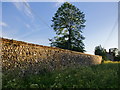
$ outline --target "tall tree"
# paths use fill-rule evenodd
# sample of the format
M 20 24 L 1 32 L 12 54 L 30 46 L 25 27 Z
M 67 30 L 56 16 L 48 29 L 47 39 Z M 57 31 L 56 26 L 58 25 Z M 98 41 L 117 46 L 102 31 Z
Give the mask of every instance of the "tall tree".
M 103 60 L 107 60 L 106 49 L 105 49 L 100 45 L 101 46 L 96 46 L 95 49 L 95 53 L 94 51 L 95 55 L 99 55 L 102 56 Z
M 59 47 L 60 48 L 67 49 L 75 51 L 83 52 L 85 51 L 84 48 L 83 40 L 86 38 L 82 36 L 82 29 L 86 26 L 84 25 L 85 21 L 85 14 L 82 12 L 77 8 L 73 5 L 67 2 L 65 2 L 62 6 L 61 4 L 61 8 L 60 6 L 52 19 L 53 24 L 51 25 L 56 33 L 58 35 L 56 36 L 52 39 L 48 39 L 52 42 L 51 43 L 50 42 L 51 46 Z

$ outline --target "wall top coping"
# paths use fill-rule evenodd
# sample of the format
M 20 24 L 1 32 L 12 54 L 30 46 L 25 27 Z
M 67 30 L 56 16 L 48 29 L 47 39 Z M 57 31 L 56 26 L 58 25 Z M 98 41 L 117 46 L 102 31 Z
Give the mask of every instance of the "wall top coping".
M 2 44 L 5 43 L 11 43 L 24 46 L 28 46 L 40 48 L 51 49 L 59 51 L 63 51 L 71 53 L 80 54 L 90 56 L 97 56 L 102 57 L 98 55 L 95 55 L 87 54 L 75 51 L 68 50 L 54 47 L 46 46 L 35 44 L 25 42 L 21 41 L 19 41 L 11 39 L 4 38 L 0 38 L 1 39 L 0 42 L 2 42 Z

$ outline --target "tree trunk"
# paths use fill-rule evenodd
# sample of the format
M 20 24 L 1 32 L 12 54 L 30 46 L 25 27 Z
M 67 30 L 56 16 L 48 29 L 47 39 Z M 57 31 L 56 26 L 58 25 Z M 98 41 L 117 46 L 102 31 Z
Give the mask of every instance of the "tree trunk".
M 71 28 L 67 31 L 69 31 L 69 36 L 68 39 L 69 37 L 68 42 L 68 49 L 71 50 Z

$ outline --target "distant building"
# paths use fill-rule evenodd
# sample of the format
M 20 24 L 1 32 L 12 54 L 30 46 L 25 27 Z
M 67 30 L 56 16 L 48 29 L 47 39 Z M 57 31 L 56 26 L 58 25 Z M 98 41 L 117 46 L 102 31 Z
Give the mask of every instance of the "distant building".
M 109 52 L 106 52 L 107 56 L 108 59 L 112 61 L 114 61 L 115 58 L 118 54 L 118 49 L 116 48 L 111 48 L 110 47 Z

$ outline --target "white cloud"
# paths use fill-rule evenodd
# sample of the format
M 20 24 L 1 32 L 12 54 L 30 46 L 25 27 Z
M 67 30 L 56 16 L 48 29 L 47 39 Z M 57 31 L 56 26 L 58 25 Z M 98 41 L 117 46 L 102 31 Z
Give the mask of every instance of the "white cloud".
M 55 5 L 57 7 L 58 7 L 65 2 L 67 1 L 65 0 L 55 0 L 57 1 Z
M 119 2 L 119 0 L 67 0 L 65 1 L 72 2 Z M 56 2 L 58 0 L 26 0 L 24 1 L 33 2 Z M 2 2 L 16 2 L 14 1 L 18 2 L 22 2 L 24 0 L 2 0 Z M 62 1 L 64 0 L 60 0 L 58 1 Z
M 25 24 L 25 25 L 29 30 L 30 26 L 29 24 Z
M 57 2 L 62 2 L 60 3 L 65 2 L 66 2 L 66 0 L 57 0 Z
M 23 13 L 30 18 L 34 19 L 34 14 L 32 13 L 31 8 L 28 2 L 25 1 L 27 0 L 21 0 L 24 2 L 17 2 L 15 1 L 17 0 L 13 0 L 16 2 L 13 2 L 12 2 L 17 9 L 21 12 Z
M 8 25 L 4 22 L 0 22 L 0 26 L 7 27 Z

